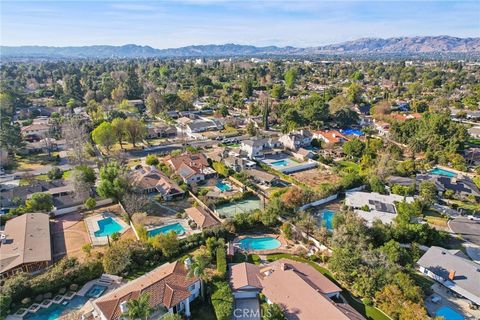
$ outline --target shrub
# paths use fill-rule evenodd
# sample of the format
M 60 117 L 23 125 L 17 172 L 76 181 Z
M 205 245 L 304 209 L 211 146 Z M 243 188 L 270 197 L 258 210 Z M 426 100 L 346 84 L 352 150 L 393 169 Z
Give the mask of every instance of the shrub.
M 56 167 L 54 167 L 47 172 L 47 176 L 50 180 L 54 180 L 62 178 L 63 174 L 63 172 L 60 168 Z
M 146 160 L 145 158 L 145 163 L 148 165 L 153 166 L 157 166 L 159 164 L 159 160 L 158 159 L 155 155 L 151 154 L 152 155 L 147 155 Z
M 233 303 L 234 301 L 232 292 L 228 283 L 224 281 L 220 281 L 215 283 L 214 284 L 213 292 L 211 298 L 212 303 L 215 313 L 217 320 L 230 320 L 233 312 Z
M 91 210 L 95 208 L 97 203 L 96 202 L 95 198 L 91 197 L 89 197 L 85 202 L 85 207 L 89 210 Z

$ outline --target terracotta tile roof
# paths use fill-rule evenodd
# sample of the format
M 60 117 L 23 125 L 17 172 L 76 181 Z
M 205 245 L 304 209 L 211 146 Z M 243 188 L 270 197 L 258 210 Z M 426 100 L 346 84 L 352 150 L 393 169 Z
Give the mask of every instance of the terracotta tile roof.
M 260 289 L 262 289 L 262 285 L 260 281 L 260 275 L 258 266 L 253 264 L 244 262 L 244 263 L 235 264 L 231 267 L 231 271 L 230 284 L 233 290 L 238 290 L 248 286 Z
M 136 299 L 143 293 L 149 294 L 150 298 L 149 302 L 152 307 L 163 306 L 170 308 L 188 298 L 191 294 L 188 287 L 199 280 L 195 277 L 189 278 L 183 264 L 177 261 L 165 264 L 144 275 L 101 297 L 94 301 L 97 308 L 102 312 L 106 319 L 118 319 L 121 315 L 120 304 L 131 299 Z
M 330 143 L 338 143 L 344 141 L 348 141 L 349 139 L 344 135 L 337 130 L 331 130 L 327 131 L 317 131 L 316 130 L 315 135 L 321 136 Z
M 5 228 L 3 232 L 6 239 L 0 246 L 0 274 L 26 263 L 49 261 L 52 259 L 49 215 L 44 213 L 26 213 L 6 222 Z
M 192 207 L 185 209 L 185 211 L 189 217 L 193 219 L 198 226 L 202 228 L 206 228 L 219 224 L 219 221 L 218 221 L 209 213 L 203 208 L 201 207 Z

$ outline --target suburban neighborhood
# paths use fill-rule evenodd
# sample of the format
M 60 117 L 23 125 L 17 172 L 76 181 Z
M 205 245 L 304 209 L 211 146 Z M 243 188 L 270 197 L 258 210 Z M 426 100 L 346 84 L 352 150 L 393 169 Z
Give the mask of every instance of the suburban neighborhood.
M 361 40 L 318 48 L 262 47 L 235 45 L 207 45 L 158 50 L 148 46 L 24 47 L 3 47 L 0 68 L 0 319 L 15 320 L 158 320 L 285 320 L 480 320 L 480 71 L 478 38 L 415 37 L 412 44 L 403 38 Z M 128 6 L 129 28 L 136 28 L 143 3 L 112 2 L 119 7 Z M 435 38 L 440 49 L 424 49 Z M 462 42 L 452 51 L 453 41 Z

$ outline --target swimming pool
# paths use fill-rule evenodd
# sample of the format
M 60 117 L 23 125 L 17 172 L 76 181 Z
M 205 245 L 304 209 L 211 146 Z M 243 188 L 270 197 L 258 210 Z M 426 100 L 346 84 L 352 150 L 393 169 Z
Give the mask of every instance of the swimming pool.
M 164 226 L 150 230 L 146 233 L 148 237 L 153 237 L 161 233 L 163 234 L 168 233 L 173 230 L 177 235 L 183 235 L 186 231 L 180 223 L 176 223 L 165 226 Z
M 439 168 L 433 168 L 429 173 L 431 174 L 444 176 L 449 177 L 454 177 L 457 175 L 454 172 Z
M 333 229 L 333 220 L 335 213 L 336 212 L 327 209 L 322 212 L 322 225 L 326 227 L 326 229 L 332 231 Z
M 277 161 L 271 162 L 271 165 L 277 167 L 284 167 L 289 165 L 289 164 L 288 160 L 284 159 L 283 160 L 279 160 Z
M 100 296 L 104 293 L 107 288 L 107 286 L 100 285 L 98 284 L 94 284 L 87 292 L 85 295 L 87 297 L 96 298 Z
M 279 240 L 272 237 L 254 237 L 256 238 L 250 237 L 246 237 L 237 242 L 243 250 L 271 250 L 280 247 L 281 243 Z
M 112 217 L 108 217 L 97 221 L 99 228 L 99 230 L 95 231 L 94 234 L 97 237 L 102 237 L 109 236 L 117 232 L 119 232 L 123 229 L 121 225 L 113 218 Z
M 341 132 L 342 133 L 345 135 L 353 135 L 358 136 L 362 136 L 365 134 L 361 131 L 356 129 L 348 128 L 346 129 L 342 129 Z
M 444 319 L 445 320 L 465 320 L 465 318 L 459 313 L 455 310 L 447 306 L 441 306 L 436 312 L 436 317 L 443 317 Z
M 228 191 L 229 191 L 233 188 L 230 185 L 223 182 L 217 182 L 216 186 L 219 190 L 223 192 Z
M 80 309 L 87 302 L 88 298 L 86 297 L 77 296 L 73 297 L 70 301 L 66 300 L 60 304 L 53 304 L 47 308 L 41 309 L 35 313 L 29 313 L 22 319 L 35 320 L 54 320 L 58 319 L 62 316 L 76 310 Z

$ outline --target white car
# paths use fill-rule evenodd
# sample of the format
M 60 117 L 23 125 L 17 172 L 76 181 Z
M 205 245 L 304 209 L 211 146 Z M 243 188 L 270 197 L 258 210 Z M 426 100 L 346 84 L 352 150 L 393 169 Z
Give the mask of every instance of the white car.
M 469 215 L 466 217 L 470 220 L 475 221 L 480 221 L 480 217 L 473 215 Z

